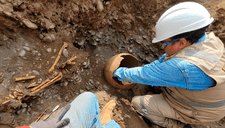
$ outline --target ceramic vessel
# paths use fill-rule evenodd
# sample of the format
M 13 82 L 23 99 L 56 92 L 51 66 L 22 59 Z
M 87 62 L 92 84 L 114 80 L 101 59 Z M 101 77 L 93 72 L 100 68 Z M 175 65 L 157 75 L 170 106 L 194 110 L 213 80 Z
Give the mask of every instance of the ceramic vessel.
M 117 68 L 122 67 L 126 67 L 128 68 L 140 66 L 139 65 L 138 59 L 134 56 L 128 53 L 121 53 L 119 54 L 118 54 L 110 58 L 106 63 L 104 69 L 104 76 L 107 82 L 114 87 L 120 89 L 131 89 L 135 84 L 136 83 L 131 83 L 123 81 L 121 82 L 123 83 L 115 82 L 117 81 L 113 79 L 113 73 Z

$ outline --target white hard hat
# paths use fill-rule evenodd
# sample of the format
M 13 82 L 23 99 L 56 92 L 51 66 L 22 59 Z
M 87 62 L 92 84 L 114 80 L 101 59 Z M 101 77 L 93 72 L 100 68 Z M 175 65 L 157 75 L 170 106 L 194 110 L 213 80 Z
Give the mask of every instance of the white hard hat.
M 156 43 L 164 40 L 179 34 L 195 30 L 202 28 L 212 23 L 214 19 L 212 18 L 206 8 L 199 4 L 194 2 L 183 2 L 181 3 L 176 5 L 172 7 L 165 12 L 164 13 L 157 22 L 155 27 L 156 29 L 156 36 L 153 40 L 152 43 Z

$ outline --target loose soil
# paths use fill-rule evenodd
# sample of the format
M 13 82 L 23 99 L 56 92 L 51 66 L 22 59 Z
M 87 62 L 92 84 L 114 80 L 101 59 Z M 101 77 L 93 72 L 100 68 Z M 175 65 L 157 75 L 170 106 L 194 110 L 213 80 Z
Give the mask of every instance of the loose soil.
M 113 112 L 113 119 L 123 128 L 154 128 L 159 126 L 146 124 L 136 113 L 132 108 L 130 104 L 132 97 L 152 93 L 158 93 L 157 88 L 138 84 L 129 90 L 116 89 L 109 85 L 104 78 L 103 71 L 104 65 L 109 58 L 119 53 L 130 53 L 139 59 L 140 66 L 151 62 L 159 58 L 164 52 L 158 44 L 152 44 L 151 41 L 155 35 L 155 24 L 163 12 L 172 6 L 185 0 L 128 0 L 124 1 L 120 0 L 69 0 L 65 1 L 61 0 L 29 0 L 0 0 L 0 128 L 6 128 L 27 125 L 35 121 L 37 117 L 46 110 L 49 112 L 58 104 L 64 105 L 69 103 L 76 97 L 83 92 L 88 91 L 95 93 L 98 98 L 101 109 L 110 99 L 116 99 L 117 105 Z M 209 31 L 213 31 L 225 43 L 225 0 L 190 0 L 200 3 L 208 9 L 215 20 L 211 26 Z M 56 66 L 54 71 L 63 73 L 62 79 L 34 94 L 31 91 L 27 86 L 34 82 L 39 84 L 48 79 L 52 79 L 56 76 L 48 73 L 65 41 L 69 46 L 64 50 Z M 217 122 L 193 127 L 197 128 L 224 127 L 224 119 Z M 73 55 L 78 57 L 74 61 L 75 65 L 68 65 L 64 68 L 60 68 L 61 64 L 71 58 Z M 15 82 L 15 78 L 28 76 L 35 75 L 34 79 Z

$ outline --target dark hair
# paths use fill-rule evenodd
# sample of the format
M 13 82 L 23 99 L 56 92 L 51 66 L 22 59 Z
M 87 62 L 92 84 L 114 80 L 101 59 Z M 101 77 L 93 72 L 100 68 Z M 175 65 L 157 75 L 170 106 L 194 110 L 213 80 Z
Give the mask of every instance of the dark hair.
M 207 29 L 208 27 L 209 29 L 209 25 L 207 25 L 207 26 L 196 30 L 184 33 L 171 37 L 171 40 L 178 39 L 178 38 L 182 38 L 187 37 L 185 39 L 191 43 L 192 44 L 198 41 L 205 33 Z

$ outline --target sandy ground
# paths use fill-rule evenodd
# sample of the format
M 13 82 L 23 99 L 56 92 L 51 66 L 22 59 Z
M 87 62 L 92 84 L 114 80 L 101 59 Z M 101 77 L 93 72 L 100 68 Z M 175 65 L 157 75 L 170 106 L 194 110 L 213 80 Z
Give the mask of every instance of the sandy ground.
M 118 0 L 70 0 L 66 1 L 54 0 L 27 1 L 23 0 L 0 0 L 0 104 L 0 128 L 6 128 L 24 125 L 28 125 L 36 120 L 37 116 L 46 110 L 49 112 L 59 103 L 63 105 L 69 103 L 76 97 L 83 92 L 88 91 L 95 93 L 99 100 L 100 109 L 111 99 L 116 99 L 117 105 L 113 112 L 113 119 L 123 128 L 152 128 L 157 126 L 153 125 L 149 126 L 140 118 L 132 108 L 130 104 L 132 97 L 149 93 L 157 93 L 157 89 L 150 86 L 142 85 L 135 85 L 131 90 L 126 90 L 116 89 L 109 85 L 104 78 L 103 71 L 104 65 L 109 58 L 119 53 L 130 53 L 139 59 L 139 66 L 152 62 L 157 59 L 164 53 L 160 46 L 150 43 L 155 35 L 154 30 L 155 23 L 163 12 L 174 4 L 184 1 L 182 0 L 138 0 L 140 1 L 128 0 L 124 1 Z M 210 12 L 215 20 L 210 29 L 225 42 L 225 0 L 194 0 L 205 6 Z M 62 78 L 42 90 L 32 93 L 32 88 L 25 88 L 32 83 L 40 84 L 48 79 L 52 80 L 56 77 L 48 73 L 55 60 L 65 41 L 69 45 L 63 51 L 58 62 L 55 67 L 54 71 L 62 74 Z M 224 127 L 224 120 L 221 121 L 194 127 L 199 128 Z M 77 57 L 74 61 L 75 65 L 68 65 L 60 69 L 61 64 L 70 59 L 73 55 Z M 16 81 L 16 77 L 35 76 L 35 78 L 28 80 Z

